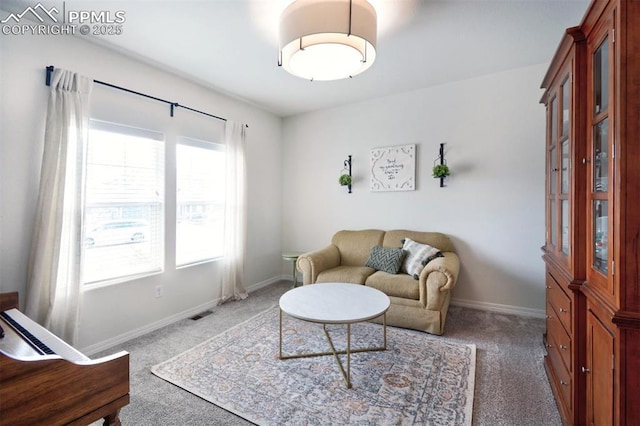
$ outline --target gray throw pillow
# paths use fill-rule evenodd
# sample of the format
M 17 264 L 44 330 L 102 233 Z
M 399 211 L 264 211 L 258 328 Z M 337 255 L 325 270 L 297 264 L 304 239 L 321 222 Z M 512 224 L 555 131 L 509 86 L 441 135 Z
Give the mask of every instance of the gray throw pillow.
M 375 269 L 392 274 L 398 274 L 406 253 L 402 248 L 391 248 L 378 246 L 374 246 L 371 250 L 369 257 L 364 265 Z

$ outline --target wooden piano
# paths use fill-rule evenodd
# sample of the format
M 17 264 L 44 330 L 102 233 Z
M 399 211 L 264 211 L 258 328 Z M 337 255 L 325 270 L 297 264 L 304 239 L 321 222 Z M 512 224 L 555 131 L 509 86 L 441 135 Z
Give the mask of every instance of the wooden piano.
M 105 425 L 120 425 L 119 410 L 129 403 L 129 355 L 126 351 L 95 360 L 90 359 L 18 311 L 18 293 L 0 294 L 0 324 L 2 328 L 0 342 L 0 425 L 87 425 L 103 418 Z

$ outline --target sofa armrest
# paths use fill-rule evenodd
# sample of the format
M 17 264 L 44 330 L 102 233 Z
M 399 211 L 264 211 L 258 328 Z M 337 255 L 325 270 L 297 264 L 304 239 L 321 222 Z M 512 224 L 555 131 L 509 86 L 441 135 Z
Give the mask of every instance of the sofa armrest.
M 456 253 L 452 252 L 443 252 L 444 257 L 435 258 L 427 264 L 421 272 L 420 277 L 421 281 L 424 277 L 425 280 L 430 273 L 435 271 L 442 272 L 447 278 L 446 284 L 441 287 L 439 291 L 444 291 L 451 290 L 456 284 L 459 271 L 459 259 Z
M 340 265 L 341 257 L 338 248 L 334 245 L 331 245 L 315 251 L 305 253 L 299 256 L 297 262 L 297 267 L 303 274 L 303 284 L 308 284 L 315 283 L 320 272 Z
M 444 257 L 440 257 L 433 260 L 428 263 L 421 272 L 419 279 L 420 281 L 420 296 L 421 300 L 426 307 L 430 309 L 440 309 L 441 300 L 446 292 L 451 290 L 456 284 L 459 271 L 459 259 L 456 253 L 450 252 L 443 252 Z

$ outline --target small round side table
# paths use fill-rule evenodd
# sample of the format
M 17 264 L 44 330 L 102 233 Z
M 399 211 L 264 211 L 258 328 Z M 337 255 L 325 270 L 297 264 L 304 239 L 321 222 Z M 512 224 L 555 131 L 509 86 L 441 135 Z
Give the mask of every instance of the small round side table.
M 297 285 L 297 269 L 296 264 L 298 257 L 302 254 L 304 253 L 301 252 L 283 252 L 282 255 L 283 260 L 292 261 L 293 265 L 293 275 L 292 273 L 293 281 L 293 287 L 294 289 Z

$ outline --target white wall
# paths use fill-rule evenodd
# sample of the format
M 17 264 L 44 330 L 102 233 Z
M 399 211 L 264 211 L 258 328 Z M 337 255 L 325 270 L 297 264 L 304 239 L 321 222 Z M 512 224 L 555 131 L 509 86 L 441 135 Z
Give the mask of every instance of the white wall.
M 445 232 L 451 236 L 461 259 L 461 275 L 453 296 L 459 304 L 469 304 L 489 309 L 518 311 L 542 316 L 544 308 L 544 272 L 540 249 L 544 239 L 544 108 L 538 103 L 541 95 L 539 86 L 547 65 L 539 65 L 288 118 L 284 120 L 283 175 L 283 217 L 283 249 L 305 251 L 328 245 L 334 232 L 340 229 L 404 229 Z M 374 147 L 417 144 L 416 190 L 408 192 L 369 192 L 369 152 Z M 431 169 L 438 153 L 440 143 L 445 143 L 446 159 L 452 173 L 444 188 L 439 188 L 439 181 L 431 177 Z M 353 156 L 354 185 L 352 195 L 336 182 L 348 154 Z
M 247 140 L 248 196 L 249 206 L 246 275 L 248 287 L 263 284 L 281 275 L 282 200 L 281 187 L 281 118 L 242 102 L 78 38 L 61 36 L 8 36 L 0 35 L 0 137 L 0 291 L 20 291 L 24 303 L 28 256 L 37 197 L 48 88 L 44 85 L 45 66 L 52 65 L 77 71 L 94 78 L 174 101 L 249 125 Z M 220 268 L 217 262 L 179 270 L 169 267 L 164 274 L 88 291 L 84 294 L 78 347 L 99 349 L 98 345 L 174 319 L 210 304 L 215 300 Z M 132 114 L 151 123 L 170 122 L 167 106 L 101 87 L 94 88 L 92 108 L 103 118 Z M 178 110 L 175 124 L 196 119 L 187 110 Z M 154 286 L 164 285 L 164 298 L 154 298 Z M 209 118 L 213 135 L 220 131 L 220 122 Z M 120 109 L 119 105 L 125 105 L 130 110 Z
M 281 250 L 309 250 L 325 246 L 337 229 L 390 228 L 443 231 L 452 237 L 462 262 L 462 273 L 453 297 L 460 304 L 541 314 L 544 309 L 543 267 L 539 250 L 544 238 L 544 109 L 539 104 L 539 84 L 546 69 L 544 64 L 308 114 L 282 119 L 250 105 L 78 38 L 59 36 L 2 36 L 0 45 L 0 291 L 25 291 L 29 245 L 36 202 L 48 88 L 44 84 L 44 66 L 52 64 L 249 124 L 247 144 L 249 192 L 247 282 L 249 286 L 267 283 L 283 274 L 290 274 L 291 264 L 281 261 Z M 168 269 L 165 274 L 85 292 L 79 348 L 94 348 L 170 321 L 213 302 L 220 265 L 213 263 L 180 270 Z M 375 147 L 415 143 L 417 147 L 417 191 L 374 193 L 369 191 L 369 150 Z M 453 173 L 444 189 L 429 175 L 441 142 L 446 142 L 446 157 Z M 106 117 L 120 115 L 118 94 L 96 87 L 96 110 Z M 126 100 L 141 116 L 157 114 L 159 120 L 168 120 L 164 106 L 149 104 L 133 97 Z M 352 154 L 355 179 L 352 195 L 336 182 L 348 154 Z M 156 300 L 153 288 L 160 282 L 165 288 L 165 297 Z

